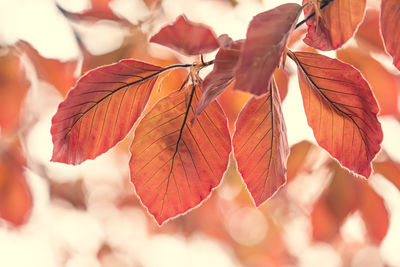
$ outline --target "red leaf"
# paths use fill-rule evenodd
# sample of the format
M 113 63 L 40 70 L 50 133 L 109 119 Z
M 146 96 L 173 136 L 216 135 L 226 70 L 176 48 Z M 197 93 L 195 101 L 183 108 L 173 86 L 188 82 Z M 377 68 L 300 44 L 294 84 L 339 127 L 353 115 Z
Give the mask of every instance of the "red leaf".
M 52 161 L 74 164 L 78 164 L 88 159 L 93 159 L 106 151 L 124 138 L 140 115 L 147 102 L 161 67 L 134 60 L 123 60 L 118 63 L 101 67 L 93 70 L 82 76 L 75 86 L 69 93 L 67 97 L 59 106 L 57 112 L 53 118 L 51 130 L 54 147 Z
M 142 202 L 160 225 L 166 220 L 183 213 L 196 206 L 209 196 L 211 190 L 219 184 L 228 164 L 231 145 L 229 132 L 225 115 L 217 102 L 211 103 L 195 121 L 191 127 L 189 122 L 193 115 L 193 108 L 190 109 L 186 118 L 186 99 L 184 90 L 173 93 L 159 101 L 145 116 L 136 129 L 135 136 L 130 150 L 132 156 L 130 161 L 131 177 L 137 193 Z M 198 86 L 194 94 L 191 94 L 193 105 L 197 102 L 200 94 Z
M 246 91 L 259 96 L 268 92 L 273 73 L 279 62 L 286 47 L 287 42 L 301 12 L 301 6 L 294 4 L 284 4 L 273 9 L 259 14 L 253 18 L 248 28 L 246 38 L 235 74 L 236 78 L 236 82 L 234 88 L 239 90 Z
M 0 134 L 11 134 L 17 130 L 19 122 L 20 113 L 20 109 L 30 84 L 26 77 L 19 58 L 12 48 L 8 53 L 0 55 L 0 127 Z M 1 49 L 0 53 L 2 53 Z
M 396 67 L 400 70 L 400 30 L 399 32 L 400 22 L 399 18 L 400 16 L 400 2 L 397 0 L 382 0 L 381 9 L 381 31 L 384 41 L 387 52 L 393 57 L 393 62 Z
M 18 146 L 8 146 L 0 142 L 0 217 L 17 226 L 23 224 L 27 219 L 32 208 L 32 197 L 28 186 L 25 179 L 24 172 L 25 161 Z
M 196 106 L 194 119 L 213 101 L 220 95 L 233 80 L 234 76 L 234 70 L 239 58 L 243 40 L 233 41 L 228 37 L 231 40 L 225 40 L 225 46 L 220 48 L 215 58 L 214 63 L 214 67 L 211 73 L 206 76 L 203 82 L 203 93 L 199 102 Z
M 383 136 L 381 127 L 376 116 L 379 110 L 377 103 L 368 84 L 357 70 L 351 66 L 336 59 L 332 59 L 325 56 L 313 53 L 299 52 L 289 54 L 298 66 L 298 73 L 303 102 L 308 122 L 319 145 L 325 149 L 344 166 L 365 177 L 369 177 L 371 170 L 371 162 L 379 150 Z
M 322 18 L 313 17 L 307 21 L 308 32 L 304 40 L 305 43 L 317 49 L 326 51 L 327 50 L 333 50 L 338 48 L 341 46 L 351 38 L 362 20 L 364 15 L 366 4 L 366 0 L 335 0 L 322 11 Z M 315 11 L 313 5 L 307 5 L 304 9 L 304 13 L 306 17 Z M 311 1 L 309 0 L 303 0 L 303 4 Z M 311 0 L 316 2 L 318 0 Z
M 185 15 L 180 15 L 173 24 L 163 27 L 158 33 L 151 37 L 150 41 L 168 47 L 181 53 L 189 56 L 212 52 L 218 48 L 219 44 L 213 31 L 208 27 L 202 24 L 194 23 L 186 19 Z
M 260 98 L 252 98 L 243 109 L 238 118 L 236 125 L 236 130 L 233 139 L 233 145 L 239 170 L 257 206 L 261 205 L 265 201 L 274 195 L 281 186 L 285 184 L 286 180 L 286 163 L 289 152 L 286 133 L 286 129 L 281 109 L 281 104 L 275 81 L 271 82 L 268 94 Z
M 55 86 L 60 93 L 65 96 L 70 89 L 74 84 L 76 82 L 76 78 L 74 76 L 75 70 L 77 69 L 78 63 L 76 60 L 72 61 L 62 62 L 58 60 L 46 58 L 42 56 L 28 43 L 20 40 L 17 44 L 17 47 L 26 53 L 32 62 L 35 67 L 38 77 L 43 80 Z

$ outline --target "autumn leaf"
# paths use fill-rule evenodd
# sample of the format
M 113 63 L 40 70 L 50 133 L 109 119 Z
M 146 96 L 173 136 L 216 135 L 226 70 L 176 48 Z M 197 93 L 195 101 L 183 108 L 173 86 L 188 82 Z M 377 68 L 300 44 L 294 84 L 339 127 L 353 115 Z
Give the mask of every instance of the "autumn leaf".
M 17 49 L 24 53 L 28 56 L 32 63 L 35 67 L 36 72 L 39 78 L 51 84 L 64 96 L 66 95 L 68 91 L 76 82 L 75 73 L 78 66 L 78 60 L 72 60 L 63 62 L 56 59 L 52 59 L 43 57 L 39 52 L 28 43 L 23 41 L 19 41 L 16 45 Z
M 317 49 L 326 51 L 327 50 L 333 50 L 338 48 L 348 41 L 354 34 L 364 15 L 366 4 L 366 0 L 333 0 L 322 12 L 322 18 L 318 19 L 314 16 L 306 22 L 308 27 L 308 31 L 304 41 L 307 44 Z M 315 11 L 314 6 L 309 4 L 304 9 L 304 13 L 306 17 L 310 15 Z M 303 4 L 309 3 L 311 0 L 303 0 Z
M 330 242 L 340 233 L 340 229 L 347 217 L 358 210 L 365 224 L 368 236 L 374 243 L 379 244 L 385 236 L 387 232 L 389 224 L 389 214 L 386 208 L 383 200 L 370 186 L 367 181 L 358 178 L 346 170 L 342 168 L 335 162 L 331 161 L 328 165 L 332 172 L 331 182 L 327 188 L 322 194 L 315 204 L 311 213 L 311 218 L 313 226 L 313 238 L 319 241 Z
M 295 61 L 298 66 L 299 82 L 308 123 L 313 130 L 315 138 L 320 146 L 325 149 L 344 166 L 358 174 L 368 178 L 371 173 L 371 162 L 379 150 L 383 136 L 381 126 L 377 118 L 379 108 L 368 84 L 359 72 L 353 67 L 336 59 L 332 59 L 319 54 L 303 52 L 290 53 L 290 57 Z
M 15 49 L 5 50 L 3 55 L 3 50 L 0 46 L 0 134 L 13 134 L 18 128 L 21 106 L 31 83 L 27 79 L 19 57 Z
M 286 180 L 286 164 L 289 152 L 286 129 L 281 109 L 281 103 L 276 85 L 272 80 L 268 93 L 264 97 L 250 99 L 239 115 L 236 125 L 236 130 L 233 139 L 233 145 L 239 171 L 257 206 L 261 205 L 265 201 L 274 195 L 281 186 L 285 184 Z
M 32 196 L 28 185 L 25 178 L 24 172 L 25 160 L 18 145 L 8 145 L 0 141 L 0 217 L 16 226 L 22 225 L 28 219 L 32 206 Z
M 198 104 L 196 106 L 194 119 L 213 101 L 219 96 L 234 79 L 234 71 L 240 55 L 243 40 L 234 41 L 228 37 L 230 39 L 225 40 L 225 44 L 219 50 L 215 58 L 214 63 L 214 67 L 212 71 L 205 78 L 203 82 L 203 93 Z
M 284 4 L 268 11 L 261 13 L 254 17 L 250 23 L 247 31 L 246 38 L 235 74 L 236 81 L 233 89 L 249 92 L 259 96 L 268 92 L 273 73 L 279 62 L 284 52 L 290 35 L 295 26 L 302 9 L 298 4 Z
M 161 100 L 145 115 L 135 131 L 135 136 L 130 149 L 132 157 L 130 161 L 131 179 L 138 195 L 144 205 L 160 225 L 167 220 L 185 212 L 199 204 L 208 197 L 212 189 L 219 184 L 228 164 L 231 147 L 230 137 L 225 116 L 218 103 L 214 101 L 199 116 L 191 126 L 189 122 L 193 116 L 193 106 L 197 103 L 201 93 L 197 86 L 195 91 L 191 90 L 189 101 L 185 101 L 186 97 L 184 90 L 174 92 Z
M 380 30 L 380 11 L 373 9 L 367 9 L 364 18 L 362 22 L 358 28 L 356 33 L 354 37 L 358 44 L 359 48 L 365 52 L 370 51 L 378 53 L 385 53 L 385 50 Z
M 276 68 L 273 75 L 274 79 L 276 82 L 278 89 L 281 101 L 283 102 L 286 97 L 288 93 L 289 82 L 290 78 L 290 72 L 285 69 L 281 68 Z
M 311 220 L 313 227 L 313 236 L 314 240 L 328 242 L 335 238 L 346 218 L 357 209 L 357 201 L 358 195 L 355 191 L 356 178 L 347 171 L 336 164 L 335 162 L 331 161 L 329 166 L 332 171 L 332 175 L 331 182 L 321 195 L 314 205 L 311 214 Z
M 308 159 L 310 157 L 311 151 L 317 147 L 308 141 L 302 141 L 290 147 L 290 153 L 287 162 L 287 179 L 288 183 L 292 181 L 296 178 L 298 174 L 302 172 L 311 173 L 312 167 L 313 167 L 315 158 L 314 157 L 311 163 Z
M 63 102 L 59 106 L 57 112 L 53 117 L 51 131 L 54 147 L 52 161 L 61 162 L 76 165 L 88 159 L 93 159 L 105 152 L 126 136 L 129 131 L 142 112 L 147 102 L 158 75 L 162 71 L 161 67 L 134 60 L 122 60 L 120 62 L 95 69 L 82 76 Z
M 151 37 L 150 41 L 170 48 L 183 54 L 190 56 L 211 52 L 217 49 L 220 46 L 213 31 L 207 26 L 189 21 L 184 15 L 180 15 L 172 25 L 168 25 L 162 28 L 158 33 Z
M 387 52 L 393 57 L 393 62 L 396 68 L 400 70 L 400 30 L 399 32 L 400 22 L 399 18 L 400 16 L 400 2 L 397 0 L 382 0 L 381 5 L 381 31 L 384 41 Z
M 369 83 L 374 94 L 379 104 L 380 109 L 379 116 L 388 115 L 392 115 L 396 116 L 399 112 L 397 99 L 399 95 L 398 85 L 400 84 L 400 79 L 391 73 L 378 61 L 372 56 L 364 50 L 346 45 L 346 47 L 337 51 L 337 57 L 338 59 L 350 64 L 360 71 Z
M 390 159 L 387 159 L 383 161 L 375 162 L 373 163 L 375 173 L 378 173 L 385 177 L 388 180 L 395 186 L 400 190 L 400 164 Z

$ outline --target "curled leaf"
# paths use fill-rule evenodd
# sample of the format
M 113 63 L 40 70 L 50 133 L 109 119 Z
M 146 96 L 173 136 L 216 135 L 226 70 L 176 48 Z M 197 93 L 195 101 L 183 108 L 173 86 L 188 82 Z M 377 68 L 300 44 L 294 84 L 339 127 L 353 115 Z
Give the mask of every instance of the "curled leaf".
M 181 53 L 190 56 L 197 55 L 214 51 L 219 47 L 218 41 L 213 31 L 208 27 L 202 24 L 191 22 L 184 15 L 180 15 L 173 24 L 163 27 L 158 33 L 151 37 L 150 41 L 168 47 Z
M 275 69 L 278 65 L 281 58 L 284 52 L 290 35 L 295 26 L 301 11 L 301 7 L 297 4 L 284 4 L 268 11 L 261 13 L 254 17 L 249 26 L 247 32 L 241 55 L 240 56 L 238 66 L 235 72 L 236 81 L 233 89 L 245 91 L 259 96 L 268 92 L 271 79 Z
M 213 101 L 220 95 L 233 80 L 234 76 L 234 71 L 240 55 L 243 40 L 232 41 L 229 37 L 230 41 L 225 40 L 224 47 L 221 47 L 216 56 L 214 62 L 214 67 L 211 73 L 206 76 L 203 82 L 203 93 L 199 102 L 196 106 L 194 119 Z
M 270 85 L 268 93 L 264 97 L 250 99 L 239 115 L 236 125 L 236 130 L 233 139 L 233 145 L 239 171 L 257 206 L 261 205 L 265 201 L 274 195 L 281 186 L 285 184 L 286 180 L 286 167 L 289 150 L 285 125 L 281 109 L 281 102 L 274 80 Z
M 348 41 L 354 34 L 358 26 L 361 22 L 363 18 L 366 6 L 366 0 L 333 0 L 322 12 L 323 21 L 318 21 L 317 17 L 313 17 L 307 21 L 308 31 L 306 36 L 303 41 L 314 48 L 321 50 L 333 50 L 338 48 Z M 304 9 L 304 13 L 306 17 L 315 12 L 314 5 L 307 5 Z M 303 0 L 303 4 L 309 3 L 311 0 Z
M 336 59 L 332 59 L 319 54 L 303 52 L 290 53 L 290 57 L 298 64 L 298 73 L 303 102 L 308 122 L 319 145 L 325 149 L 344 166 L 367 178 L 371 173 L 371 162 L 379 150 L 383 136 L 381 126 L 376 116 L 379 110 L 377 103 L 369 86 L 357 69 Z
M 382 0 L 381 7 L 381 31 L 384 41 L 387 52 L 393 57 L 393 62 L 396 68 L 400 70 L 400 30 L 399 32 L 400 22 L 399 18 L 400 16 L 400 2 L 397 0 Z
M 131 154 L 130 166 L 131 178 L 137 193 L 142 202 L 160 225 L 167 220 L 185 212 L 198 205 L 209 196 L 211 190 L 219 184 L 228 164 L 231 147 L 230 137 L 225 116 L 216 100 L 208 106 L 198 117 L 192 125 L 189 123 L 194 114 L 193 105 L 197 103 L 200 96 L 199 87 L 191 90 L 187 107 L 185 103 L 185 90 L 175 92 L 160 100 L 144 117 L 135 131 L 135 137 L 130 148 Z
M 105 152 L 125 137 L 143 110 L 147 102 L 158 75 L 162 71 L 161 67 L 134 60 L 123 60 L 115 64 L 105 66 L 92 70 L 80 78 L 76 85 L 69 93 L 67 97 L 59 106 L 57 111 L 52 120 L 51 132 L 54 146 L 52 161 L 61 162 L 76 165 L 88 159 L 93 159 Z

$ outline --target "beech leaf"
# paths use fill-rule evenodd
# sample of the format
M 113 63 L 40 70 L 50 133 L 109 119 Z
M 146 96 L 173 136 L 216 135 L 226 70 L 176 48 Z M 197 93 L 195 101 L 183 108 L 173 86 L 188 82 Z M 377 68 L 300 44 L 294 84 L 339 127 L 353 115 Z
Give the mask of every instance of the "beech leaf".
M 379 116 L 387 115 L 391 115 L 395 116 L 398 115 L 399 109 L 399 105 L 398 101 L 399 93 L 398 87 L 400 79 L 389 71 L 377 60 L 371 55 L 371 53 L 357 47 L 347 46 L 337 51 L 337 59 L 341 60 L 352 65 L 360 71 L 369 83 L 374 94 L 379 104 L 380 109 Z
M 304 38 L 304 42 L 312 47 L 323 51 L 336 49 L 340 47 L 350 39 L 354 34 L 362 20 L 363 19 L 366 6 L 366 0 L 333 0 L 322 12 L 322 18 L 313 17 L 306 22 L 308 29 L 306 37 Z M 304 13 L 306 17 L 315 11 L 314 6 L 309 4 L 304 9 Z M 303 4 L 310 2 L 310 0 L 303 0 Z M 318 0 L 311 0 L 316 2 Z
M 125 137 L 144 109 L 157 78 L 157 74 L 161 72 L 161 67 L 134 60 L 122 60 L 120 62 L 95 69 L 82 76 L 63 102 L 59 106 L 57 111 L 52 120 L 51 132 L 54 146 L 52 161 L 61 162 L 76 165 L 88 159 L 93 159 L 105 152 Z
M 233 145 L 239 171 L 257 206 L 261 205 L 265 201 L 274 195 L 281 186 L 285 184 L 286 180 L 286 167 L 289 149 L 286 133 L 286 129 L 281 109 L 281 103 L 275 82 L 272 80 L 267 94 L 260 98 L 251 98 L 239 115 L 236 125 L 236 130 L 233 139 Z
M 214 32 L 208 27 L 202 24 L 191 22 L 184 15 L 180 15 L 172 25 L 168 25 L 162 28 L 158 33 L 151 37 L 150 41 L 168 47 L 181 53 L 190 56 L 197 55 L 214 51 L 220 46 Z
M 399 18 L 400 16 L 400 2 L 397 0 L 382 0 L 381 7 L 381 31 L 384 41 L 387 52 L 393 57 L 393 62 L 396 68 L 400 70 L 400 30 L 399 32 L 400 22 Z
M 259 96 L 266 93 L 269 89 L 269 84 L 275 69 L 277 67 L 286 47 L 290 35 L 295 26 L 302 9 L 298 4 L 284 4 L 268 11 L 259 14 L 254 17 L 250 23 L 247 31 L 246 38 L 235 74 L 236 81 L 233 89 L 249 92 Z
M 369 86 L 358 70 L 351 66 L 336 59 L 332 59 L 319 54 L 303 52 L 289 53 L 298 66 L 299 82 L 308 123 L 313 130 L 315 138 L 320 146 L 325 149 L 344 166 L 358 174 L 368 178 L 371 173 L 371 162 L 379 150 L 383 136 L 381 126 L 376 116 L 379 111 L 377 103 Z
M 224 47 L 220 48 L 215 58 L 214 63 L 214 67 L 212 71 L 206 76 L 203 82 L 203 93 L 199 102 L 196 106 L 194 119 L 213 101 L 220 95 L 233 80 L 234 76 L 234 71 L 240 55 L 243 40 L 233 41 L 229 38 L 231 40 L 224 40 Z
M 194 114 L 192 106 L 197 103 L 200 96 L 200 88 L 196 87 L 195 91 L 191 93 L 187 108 L 184 90 L 174 92 L 161 100 L 145 115 L 135 131 L 135 137 L 130 148 L 131 154 L 130 166 L 131 174 L 131 179 L 138 195 L 144 205 L 160 225 L 167 220 L 185 212 L 198 205 L 209 196 L 211 190 L 219 184 L 228 164 L 231 147 L 230 137 L 226 118 L 219 104 L 214 100 L 198 117 L 191 126 L 190 121 Z

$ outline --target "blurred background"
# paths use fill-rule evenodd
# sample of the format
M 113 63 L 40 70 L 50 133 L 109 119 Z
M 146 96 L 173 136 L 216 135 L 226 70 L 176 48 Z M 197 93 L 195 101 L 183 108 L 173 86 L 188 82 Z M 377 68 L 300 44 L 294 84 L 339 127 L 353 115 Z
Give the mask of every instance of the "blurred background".
M 191 64 L 195 58 L 187 58 L 159 45 L 148 43 L 149 37 L 184 12 L 190 20 L 210 25 L 218 35 L 227 33 L 234 39 L 244 38 L 249 21 L 256 14 L 284 3 L 302 1 L 261 0 L 0 0 L 0 266 L 9 267 L 39 266 L 44 267 L 89 267 L 238 266 L 342 266 L 361 267 L 400 266 L 400 141 L 399 106 L 400 72 L 392 66 L 392 59 L 385 53 L 378 29 L 380 1 L 369 1 L 365 19 L 353 39 L 340 50 L 323 54 L 338 58 L 357 67 L 369 82 L 381 107 L 380 118 L 384 132 L 383 148 L 373 165 L 375 171 L 368 181 L 359 178 L 344 170 L 321 149 L 317 147 L 305 117 L 294 64 L 288 61 L 284 72 L 280 70 L 275 73 L 281 95 L 291 151 L 288 163 L 288 183 L 270 201 L 256 208 L 232 161 L 221 184 L 201 206 L 159 227 L 138 200 L 129 178 L 129 147 L 133 132 L 118 145 L 96 159 L 74 166 L 50 162 L 52 147 L 50 131 L 51 119 L 60 103 L 80 75 L 93 68 L 125 58 L 133 58 L 164 66 L 182 62 Z M 218 98 L 228 117 L 231 133 L 239 112 L 250 96 L 229 88 Z M 161 97 L 178 88 L 187 73 L 183 71 L 175 71 L 164 77 L 163 86 L 157 84 L 147 109 Z M 301 41 L 305 31 L 304 26 L 295 32 L 290 42 L 291 49 L 310 51 Z M 211 60 L 215 54 L 209 54 L 205 60 Z

